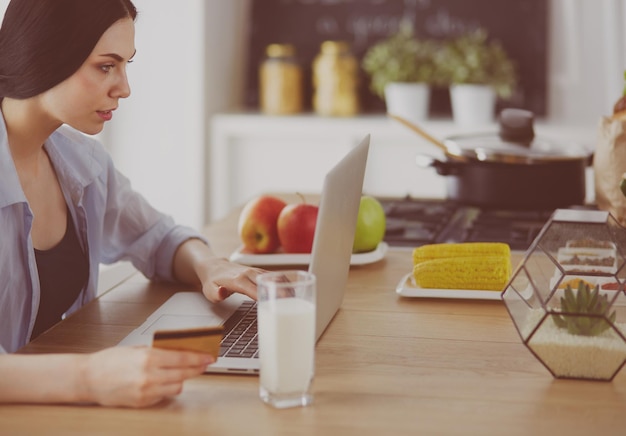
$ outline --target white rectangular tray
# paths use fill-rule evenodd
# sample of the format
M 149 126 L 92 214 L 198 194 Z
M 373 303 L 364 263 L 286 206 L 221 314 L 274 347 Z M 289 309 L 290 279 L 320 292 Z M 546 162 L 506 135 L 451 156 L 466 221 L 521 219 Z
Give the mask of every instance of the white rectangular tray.
M 246 253 L 242 251 L 243 247 L 240 247 L 228 257 L 230 261 L 252 266 L 309 265 L 311 257 L 310 253 L 302 254 L 276 253 L 274 254 L 256 254 Z M 363 265 L 373 263 L 383 259 L 388 249 L 388 244 L 384 242 L 380 242 L 376 249 L 369 252 L 351 254 L 351 265 Z
M 456 299 L 469 299 L 492 300 L 501 300 L 501 291 L 483 290 L 442 289 L 422 288 L 416 285 L 412 279 L 412 274 L 409 273 L 402 277 L 396 288 L 396 293 L 401 296 L 406 297 L 431 298 Z

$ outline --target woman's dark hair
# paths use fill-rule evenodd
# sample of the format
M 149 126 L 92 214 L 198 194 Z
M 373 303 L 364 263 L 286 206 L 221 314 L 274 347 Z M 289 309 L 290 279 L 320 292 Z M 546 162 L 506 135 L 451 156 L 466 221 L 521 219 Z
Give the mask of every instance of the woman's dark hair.
M 137 11 L 131 0 L 11 0 L 6 10 L 0 31 L 0 98 L 7 97 L 22 99 L 33 97 L 53 87 L 69 77 L 78 70 L 89 55 L 104 32 L 117 21 L 124 18 L 136 19 Z

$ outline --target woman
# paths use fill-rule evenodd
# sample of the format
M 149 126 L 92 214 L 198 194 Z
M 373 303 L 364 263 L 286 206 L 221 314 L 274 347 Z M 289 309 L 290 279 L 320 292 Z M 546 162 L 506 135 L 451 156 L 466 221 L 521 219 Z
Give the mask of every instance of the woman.
M 20 355 L 13 352 L 95 297 L 99 264 L 128 259 L 151 280 L 175 280 L 198 287 L 210 301 L 217 302 L 237 291 L 256 299 L 256 276 L 259 272 L 215 257 L 199 233 L 174 224 L 171 218 L 154 210 L 141 196 L 132 191 L 126 178 L 116 171 L 104 148 L 89 136 L 98 133 L 111 118 L 120 101 L 131 94 L 125 71 L 134 54 L 134 22 L 137 12 L 130 0 L 12 0 L 7 8 L 0 32 L 0 226 L 2 233 L 0 253 L 0 402 L 93 402 L 104 405 L 146 407 L 181 392 L 183 380 L 198 375 L 215 357 L 198 353 L 160 350 L 143 347 L 115 347 L 89 355 Z

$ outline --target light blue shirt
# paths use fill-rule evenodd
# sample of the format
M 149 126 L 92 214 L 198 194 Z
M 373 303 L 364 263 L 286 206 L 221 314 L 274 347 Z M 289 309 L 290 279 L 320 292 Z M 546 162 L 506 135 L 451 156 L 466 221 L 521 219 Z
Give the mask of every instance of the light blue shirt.
M 70 314 L 95 297 L 100 263 L 113 263 L 119 260 L 128 260 L 147 277 L 152 279 L 173 280 L 172 264 L 175 251 L 180 244 L 190 238 L 204 238 L 195 230 L 175 224 L 172 218 L 157 211 L 140 195 L 132 189 L 128 179 L 116 170 L 109 155 L 99 142 L 67 126 L 62 126 L 49 137 L 44 146 L 54 167 L 83 249 L 89 256 L 89 281 L 67 313 Z M 8 144 L 6 126 L 0 111 L 0 352 L 14 352 L 29 341 L 37 314 L 40 298 L 40 287 L 32 240 L 30 236 L 33 215 L 21 186 Z

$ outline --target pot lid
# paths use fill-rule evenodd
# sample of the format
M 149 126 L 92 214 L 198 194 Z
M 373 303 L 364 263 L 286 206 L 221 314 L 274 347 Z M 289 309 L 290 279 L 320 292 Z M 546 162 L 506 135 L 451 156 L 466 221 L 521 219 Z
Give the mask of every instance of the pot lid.
M 573 143 L 564 143 L 548 139 L 538 138 L 534 136 L 533 121 L 534 117 L 532 112 L 519 109 L 506 109 L 501 112 L 499 119 L 499 133 L 484 133 L 450 136 L 443 141 L 449 155 L 467 160 L 492 161 L 506 163 L 535 163 L 587 159 L 591 154 L 580 145 Z

